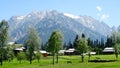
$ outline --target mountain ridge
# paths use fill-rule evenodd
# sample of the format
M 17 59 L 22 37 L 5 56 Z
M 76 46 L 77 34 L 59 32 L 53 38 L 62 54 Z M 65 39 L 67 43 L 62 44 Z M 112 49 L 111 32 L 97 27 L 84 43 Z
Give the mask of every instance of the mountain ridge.
M 57 30 L 55 29 L 60 29 L 63 33 L 65 37 L 64 43 L 65 42 L 67 42 L 71 40 L 73 41 L 75 37 L 76 34 L 81 35 L 79 34 L 85 33 L 86 36 L 91 38 L 95 40 L 96 39 L 103 38 L 101 37 L 106 37 L 108 35 L 112 32 L 112 29 L 107 25 L 103 22 L 99 22 L 99 21 L 89 16 L 76 16 L 76 18 L 72 18 L 67 16 L 63 13 L 60 13 L 54 10 L 55 11 L 44 11 L 38 12 L 40 11 L 34 11 L 26 15 L 20 16 L 15 16 L 11 17 L 9 21 L 8 20 L 10 27 L 10 33 L 12 37 L 13 40 L 11 41 L 17 41 L 23 43 L 24 38 L 25 39 L 27 32 L 28 26 L 31 25 L 35 26 L 39 33 L 40 37 L 41 37 L 43 42 L 45 43 L 49 37 L 52 31 Z

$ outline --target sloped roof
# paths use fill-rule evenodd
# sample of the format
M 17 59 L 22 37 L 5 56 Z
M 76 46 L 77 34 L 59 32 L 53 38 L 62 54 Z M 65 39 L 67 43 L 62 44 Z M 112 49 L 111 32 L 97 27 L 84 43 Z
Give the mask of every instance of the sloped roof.
M 42 50 L 39 52 L 43 53 L 47 53 L 48 52 Z
M 104 52 L 115 52 L 114 48 L 110 47 L 106 47 L 103 51 Z
M 67 50 L 59 50 L 59 53 L 63 53 Z

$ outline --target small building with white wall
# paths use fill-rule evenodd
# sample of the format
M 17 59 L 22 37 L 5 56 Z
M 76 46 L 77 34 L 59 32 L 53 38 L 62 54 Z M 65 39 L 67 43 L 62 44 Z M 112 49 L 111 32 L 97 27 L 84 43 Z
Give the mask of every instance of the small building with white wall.
M 66 55 L 75 55 L 76 54 L 76 50 L 73 48 L 67 50 L 63 53 Z
M 114 54 L 115 51 L 113 47 L 106 47 L 105 49 L 104 47 L 103 54 Z
M 40 49 L 40 53 L 41 53 L 43 57 L 47 57 L 48 53 L 47 55 L 47 51 L 41 50 Z M 34 51 L 35 55 L 37 52 L 38 51 Z

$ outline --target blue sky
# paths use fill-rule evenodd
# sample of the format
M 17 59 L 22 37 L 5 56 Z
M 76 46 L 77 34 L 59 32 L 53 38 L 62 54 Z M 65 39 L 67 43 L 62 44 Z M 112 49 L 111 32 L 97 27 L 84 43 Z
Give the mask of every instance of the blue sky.
M 51 10 L 57 10 L 59 12 L 70 13 L 76 15 L 86 15 L 91 16 L 96 19 L 102 21 L 103 21 L 110 26 L 116 26 L 120 25 L 120 18 L 119 20 L 120 12 L 120 7 L 119 9 L 120 4 L 120 0 L 1 0 L 0 3 L 0 20 L 4 19 L 9 20 L 10 17 L 18 15 L 24 15 L 36 10 L 38 11 Z

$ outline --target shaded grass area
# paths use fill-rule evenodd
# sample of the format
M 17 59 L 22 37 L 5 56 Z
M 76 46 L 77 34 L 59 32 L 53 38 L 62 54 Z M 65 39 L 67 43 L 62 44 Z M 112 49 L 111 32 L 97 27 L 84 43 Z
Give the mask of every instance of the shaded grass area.
M 37 60 L 34 60 L 32 64 L 29 64 L 29 61 L 23 60 L 21 64 L 15 59 L 14 60 L 10 62 L 6 61 L 4 62 L 3 66 L 0 66 L 0 68 L 120 68 L 120 58 L 117 59 L 119 60 L 115 62 L 111 62 L 101 63 L 103 62 L 99 63 L 94 63 L 88 62 L 88 56 L 85 56 L 85 62 L 83 63 L 79 61 L 81 61 L 81 57 L 79 56 L 59 56 L 59 64 L 52 65 L 52 58 L 53 57 L 49 56 L 46 58 L 41 58 L 40 62 L 38 64 Z M 117 60 L 116 59 L 114 55 L 95 55 L 90 57 L 92 58 L 90 59 L 96 59 L 96 57 L 100 57 L 98 58 L 105 60 L 103 59 L 115 60 L 113 59 Z M 69 60 L 73 62 L 69 64 L 67 62 Z

